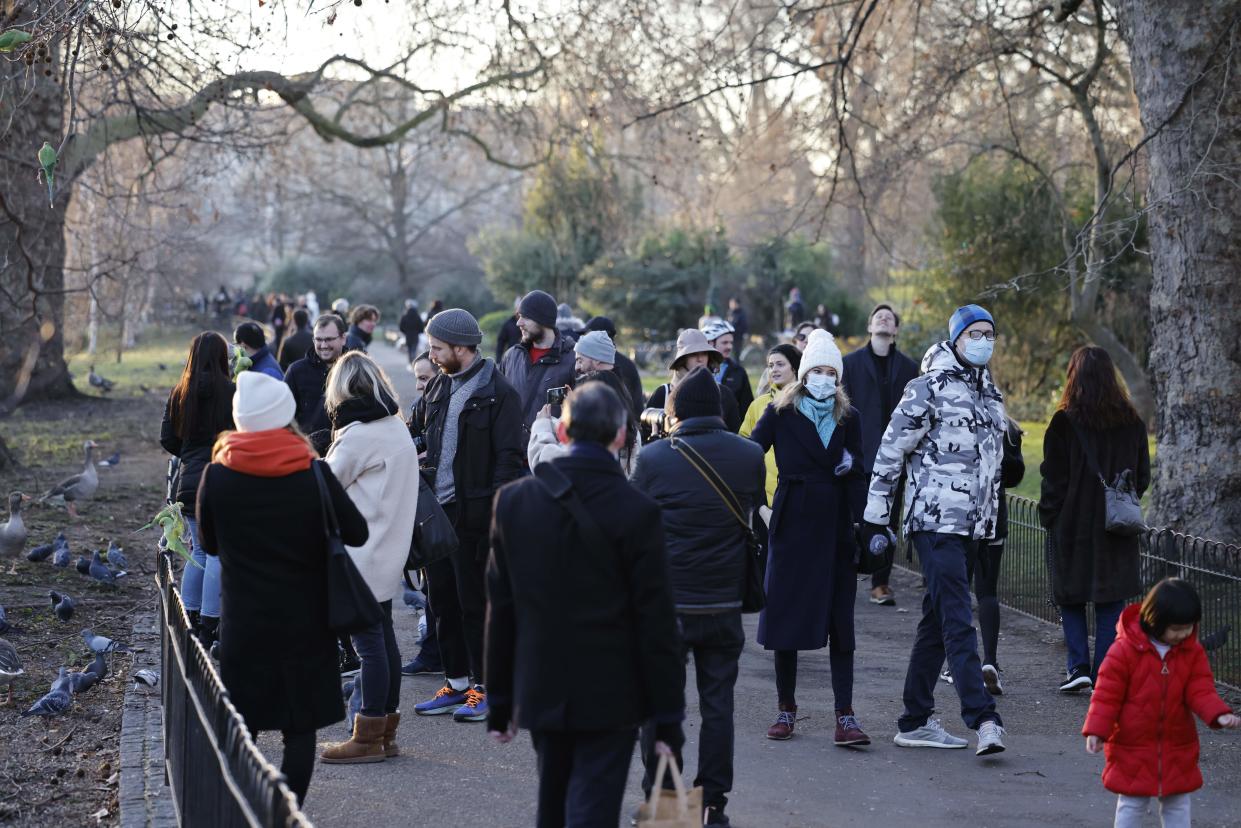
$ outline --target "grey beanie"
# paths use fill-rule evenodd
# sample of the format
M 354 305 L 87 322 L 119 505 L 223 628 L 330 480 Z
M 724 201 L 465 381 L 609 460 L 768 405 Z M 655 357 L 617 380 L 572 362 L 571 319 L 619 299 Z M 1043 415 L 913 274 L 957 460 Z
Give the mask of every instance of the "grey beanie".
M 615 364 L 616 350 L 611 338 L 604 331 L 591 331 L 580 337 L 574 348 L 576 354 L 604 364 Z
M 475 317 L 464 309 L 453 308 L 441 311 L 431 318 L 426 327 L 426 334 L 450 345 L 467 346 L 476 346 L 481 344 L 483 335 Z
M 552 328 L 556 326 L 558 308 L 554 299 L 550 294 L 540 290 L 533 290 L 520 300 L 518 312 L 522 316 L 529 319 L 546 328 Z

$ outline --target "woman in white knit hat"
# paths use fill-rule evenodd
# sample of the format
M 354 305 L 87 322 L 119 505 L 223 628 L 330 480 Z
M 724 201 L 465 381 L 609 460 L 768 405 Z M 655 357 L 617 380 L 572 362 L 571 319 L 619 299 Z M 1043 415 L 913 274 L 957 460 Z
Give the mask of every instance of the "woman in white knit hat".
M 857 722 L 852 705 L 856 577 L 854 523 L 862 518 L 867 485 L 859 459 L 862 451 L 860 421 L 840 384 L 843 373 L 842 355 L 828 331 L 812 331 L 798 367 L 797 381 L 783 387 L 749 436 L 765 449 L 774 449 L 779 478 L 770 521 L 770 552 L 766 573 L 767 607 L 759 616 L 758 642 L 775 653 L 778 705 L 778 718 L 766 734 L 772 739 L 785 740 L 793 735 L 797 710 L 795 697 L 798 651 L 822 649 L 830 644 L 829 655 L 836 711 L 835 744 L 843 746 L 867 745 L 870 741 Z
M 340 691 L 336 637 L 328 625 L 327 586 L 328 551 L 318 483 L 312 465 L 317 456 L 294 422 L 296 406 L 288 385 L 267 375 L 249 371 L 239 374 L 231 412 L 238 431 L 223 433 L 202 476 L 198 494 L 197 513 L 202 544 L 208 555 L 218 556 L 221 566 L 222 617 L 219 631 L 221 679 L 251 732 L 282 730 L 285 748 L 281 768 L 298 800 L 304 800 L 314 766 L 316 730 L 342 720 L 345 713 Z M 336 514 L 343 542 L 356 547 L 367 542 L 367 524 L 329 467 L 318 464 Z

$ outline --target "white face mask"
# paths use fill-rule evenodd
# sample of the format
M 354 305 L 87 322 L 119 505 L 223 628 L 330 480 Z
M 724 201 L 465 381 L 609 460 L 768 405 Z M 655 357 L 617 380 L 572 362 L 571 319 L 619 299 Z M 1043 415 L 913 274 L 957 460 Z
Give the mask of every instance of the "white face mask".
M 809 394 L 819 400 L 824 400 L 835 395 L 836 391 L 836 378 L 828 374 L 807 374 L 803 384 Z
M 994 349 L 994 342 L 985 339 L 975 340 L 966 340 L 963 350 L 965 358 L 973 365 L 977 367 L 981 367 L 986 365 L 992 357 Z

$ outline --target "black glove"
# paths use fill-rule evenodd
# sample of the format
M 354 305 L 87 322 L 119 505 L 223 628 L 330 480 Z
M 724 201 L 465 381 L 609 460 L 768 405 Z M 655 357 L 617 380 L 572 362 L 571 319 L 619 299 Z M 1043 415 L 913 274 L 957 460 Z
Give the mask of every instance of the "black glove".
M 655 740 L 666 744 L 679 756 L 686 740 L 681 723 L 677 723 L 657 724 L 655 728 Z
M 487 724 L 488 731 L 493 731 L 502 733 L 507 731 L 511 725 L 512 713 L 511 706 L 489 703 L 488 707 Z
M 895 545 L 893 535 L 887 526 L 868 522 L 863 524 L 860 532 L 862 543 L 862 554 L 882 555 Z

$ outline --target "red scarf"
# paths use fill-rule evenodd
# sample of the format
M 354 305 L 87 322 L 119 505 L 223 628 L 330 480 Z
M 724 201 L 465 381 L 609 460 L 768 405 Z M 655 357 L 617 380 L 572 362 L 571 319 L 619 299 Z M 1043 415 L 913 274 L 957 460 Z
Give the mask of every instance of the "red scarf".
M 253 432 L 232 432 L 221 438 L 214 451 L 213 461 L 235 471 L 261 477 L 280 477 L 308 469 L 317 455 L 303 438 L 283 428 Z

